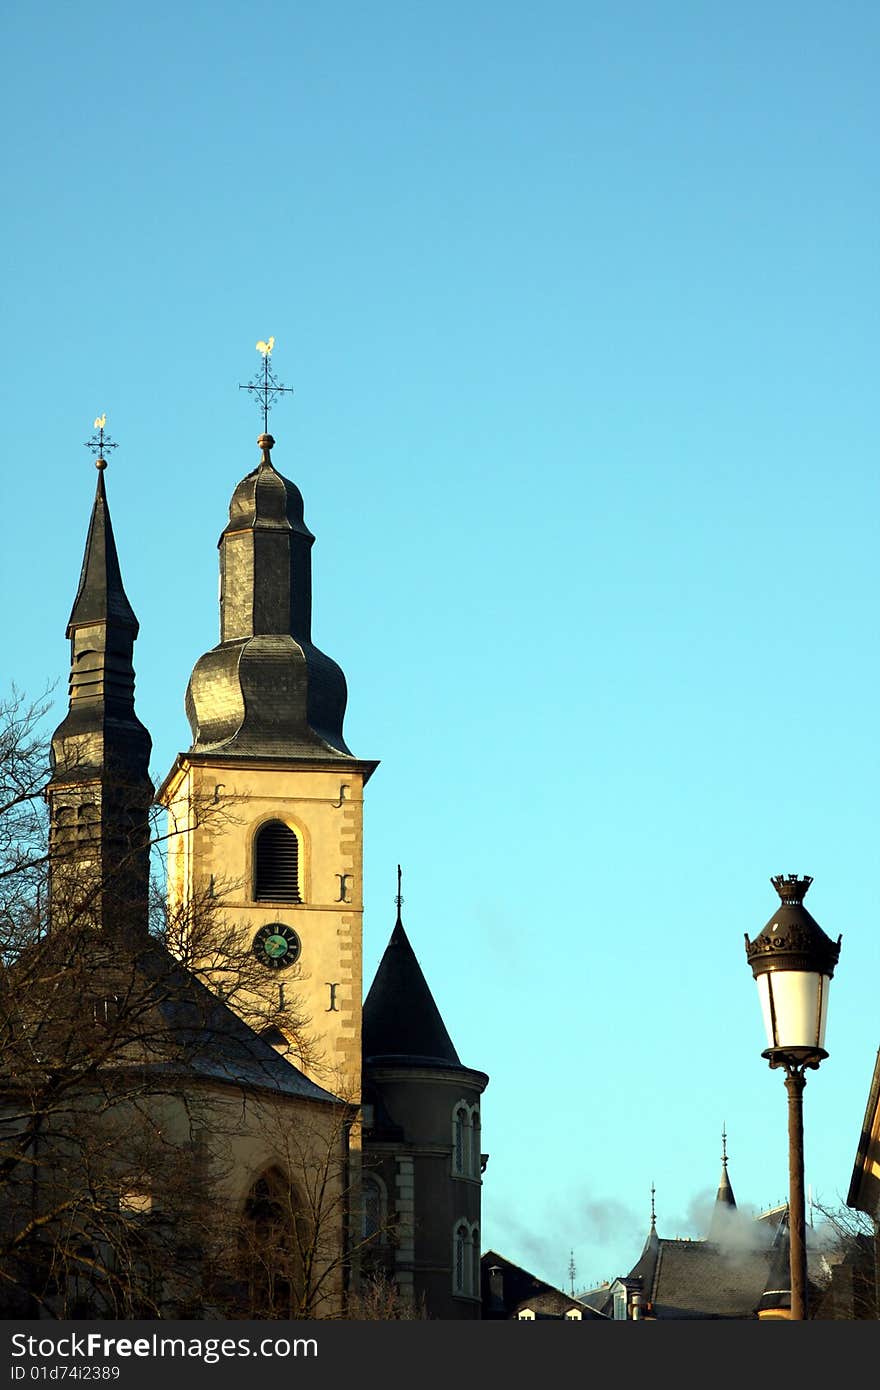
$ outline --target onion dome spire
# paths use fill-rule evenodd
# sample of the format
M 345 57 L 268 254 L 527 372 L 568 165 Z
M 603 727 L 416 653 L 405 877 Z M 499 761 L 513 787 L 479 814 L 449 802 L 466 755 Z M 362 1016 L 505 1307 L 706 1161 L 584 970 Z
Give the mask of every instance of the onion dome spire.
M 186 692 L 186 710 L 194 738 L 190 753 L 318 759 L 352 758 L 342 733 L 347 694 L 345 679 L 340 667 L 313 644 L 311 634 L 311 548 L 315 539 L 305 523 L 303 499 L 298 487 L 275 470 L 271 453 L 276 441 L 268 431 L 268 410 L 277 396 L 290 388 L 281 387 L 268 366 L 275 338 L 256 344 L 263 359 L 262 374 L 245 389 L 253 393 L 261 407 L 265 428 L 257 440 L 262 461 L 238 483 L 231 498 L 228 523 L 220 537 L 220 643 L 197 660 Z
M 91 904 L 88 915 L 97 925 L 146 930 L 149 841 L 148 810 L 154 794 L 148 771 L 151 737 L 135 714 L 133 650 L 139 624 L 124 589 L 105 488 L 106 450 L 115 446 L 104 436 L 104 416 L 95 422 L 100 435 L 88 443 L 97 453 L 98 479 L 78 588 L 66 630 L 71 652 L 68 713 L 51 740 L 52 777 L 49 784 L 52 921 L 56 927 L 63 916 L 80 916 L 87 901 Z

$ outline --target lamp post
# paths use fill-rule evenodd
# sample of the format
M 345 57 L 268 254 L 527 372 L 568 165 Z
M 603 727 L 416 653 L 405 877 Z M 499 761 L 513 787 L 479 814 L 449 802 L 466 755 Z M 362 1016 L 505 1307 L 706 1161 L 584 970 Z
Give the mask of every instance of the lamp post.
M 803 1138 L 803 1094 L 807 1069 L 815 1069 L 827 1055 L 824 1044 L 829 986 L 840 953 L 841 937 L 833 943 L 802 904 L 813 878 L 779 875 L 770 880 L 780 897 L 780 906 L 754 941 L 745 936 L 746 954 L 756 982 L 769 1046 L 762 1054 L 773 1068 L 783 1068 L 788 1096 L 791 1319 L 804 1319 L 807 1314 L 807 1255 L 806 1251 Z

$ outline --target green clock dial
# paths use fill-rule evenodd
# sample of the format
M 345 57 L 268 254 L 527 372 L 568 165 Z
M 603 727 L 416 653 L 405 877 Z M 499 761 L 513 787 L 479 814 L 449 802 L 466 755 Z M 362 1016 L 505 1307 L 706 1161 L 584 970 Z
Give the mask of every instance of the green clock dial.
M 262 964 L 272 969 L 283 969 L 293 965 L 299 957 L 301 950 L 301 944 L 296 932 L 284 924 L 275 922 L 264 926 L 256 932 L 253 942 L 253 951 Z

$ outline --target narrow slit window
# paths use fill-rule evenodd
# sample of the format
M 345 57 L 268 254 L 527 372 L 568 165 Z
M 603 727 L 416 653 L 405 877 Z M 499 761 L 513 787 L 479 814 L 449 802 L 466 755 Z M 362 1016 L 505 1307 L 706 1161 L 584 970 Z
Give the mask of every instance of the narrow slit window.
M 266 824 L 258 832 L 255 844 L 255 879 L 254 898 L 261 901 L 301 903 L 299 852 L 299 841 L 295 832 L 282 822 L 274 821 Z

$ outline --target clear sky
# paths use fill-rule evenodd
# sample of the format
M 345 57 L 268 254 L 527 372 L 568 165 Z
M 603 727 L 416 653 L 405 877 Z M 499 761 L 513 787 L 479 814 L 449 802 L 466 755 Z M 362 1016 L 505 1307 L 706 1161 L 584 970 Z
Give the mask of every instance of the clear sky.
M 106 479 L 127 591 L 139 617 L 138 711 L 153 733 L 157 781 L 189 740 L 182 699 L 192 663 L 217 640 L 217 542 L 233 485 L 258 462 L 259 412 L 238 387 L 259 367 L 256 340 L 274 334 L 277 375 L 296 390 L 272 415 L 276 465 L 302 487 L 314 545 L 315 637 L 349 678 L 348 742 L 359 756 L 381 758 L 366 805 L 366 971 L 370 978 L 393 927 L 397 861 L 404 865 L 405 924 L 463 1061 L 492 1074 L 484 1105 L 484 1244 L 560 1283 L 573 1249 L 579 1286 L 629 1270 L 646 1236 L 653 1180 L 660 1235 L 702 1235 L 727 1123 L 732 1185 L 741 1205 L 775 1205 L 788 1188 L 783 1080 L 766 1068 L 757 997 L 742 947 L 774 911 L 773 873 L 812 873 L 809 908 L 843 949 L 831 996 L 826 1061 L 805 1092 L 807 1181 L 826 1203 L 846 1196 L 879 1036 L 877 687 L 878 10 L 874 2 L 600 0 L 415 4 L 68 4 L 7 5 L 0 62 L 6 136 L 3 220 L 4 677 L 32 692 L 67 676 L 66 621 L 75 590 L 96 474 L 82 443 L 102 410 L 117 444 Z

